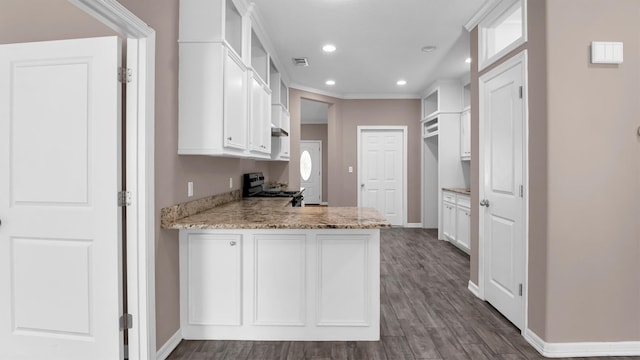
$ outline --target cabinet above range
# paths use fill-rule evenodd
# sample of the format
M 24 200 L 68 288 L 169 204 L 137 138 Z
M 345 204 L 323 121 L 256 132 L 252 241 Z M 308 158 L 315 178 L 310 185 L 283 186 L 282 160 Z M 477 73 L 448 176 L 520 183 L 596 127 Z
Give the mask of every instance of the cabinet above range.
M 272 59 L 260 33 L 252 27 L 251 8 L 242 1 L 230 0 L 180 0 L 179 53 L 179 140 L 178 153 L 182 155 L 200 155 L 238 157 L 268 160 L 272 159 L 272 95 L 270 73 Z

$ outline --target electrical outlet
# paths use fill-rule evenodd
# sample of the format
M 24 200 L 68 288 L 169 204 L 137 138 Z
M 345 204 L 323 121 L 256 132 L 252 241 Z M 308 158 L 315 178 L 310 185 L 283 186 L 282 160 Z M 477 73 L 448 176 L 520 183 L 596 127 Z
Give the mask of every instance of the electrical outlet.
M 231 176 L 229 179 L 229 188 L 232 189 L 233 187 L 233 179 Z
M 188 197 L 192 197 L 194 194 L 193 183 L 194 182 L 190 181 L 188 183 Z

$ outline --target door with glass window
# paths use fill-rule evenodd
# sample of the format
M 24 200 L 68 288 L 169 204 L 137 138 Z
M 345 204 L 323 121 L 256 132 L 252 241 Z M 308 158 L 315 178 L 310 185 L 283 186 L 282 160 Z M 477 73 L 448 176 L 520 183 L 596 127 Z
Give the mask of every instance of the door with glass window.
M 305 204 L 320 204 L 322 197 L 322 151 L 321 153 L 322 145 L 321 141 L 314 140 L 310 141 L 301 141 L 300 146 L 300 166 L 301 186 L 304 190 L 303 194 Z

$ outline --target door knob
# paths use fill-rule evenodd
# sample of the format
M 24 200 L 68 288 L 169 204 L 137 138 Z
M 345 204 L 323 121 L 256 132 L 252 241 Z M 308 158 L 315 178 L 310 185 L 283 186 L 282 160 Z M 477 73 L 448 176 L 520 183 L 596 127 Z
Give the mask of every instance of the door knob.
M 489 200 L 485 199 L 481 201 L 480 202 L 480 206 L 483 206 L 488 208 L 490 205 Z

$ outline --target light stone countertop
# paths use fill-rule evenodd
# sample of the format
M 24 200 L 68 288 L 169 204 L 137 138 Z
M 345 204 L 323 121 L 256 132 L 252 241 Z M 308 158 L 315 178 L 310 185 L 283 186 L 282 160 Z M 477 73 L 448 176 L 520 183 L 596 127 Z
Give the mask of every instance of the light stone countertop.
M 389 223 L 379 212 L 372 208 L 348 207 L 290 207 L 290 198 L 255 198 L 234 201 L 179 219 L 164 223 L 162 228 L 169 229 L 370 229 L 391 227 Z
M 458 188 L 442 188 L 442 190 L 447 191 L 453 192 L 469 196 L 471 195 L 470 189 Z

